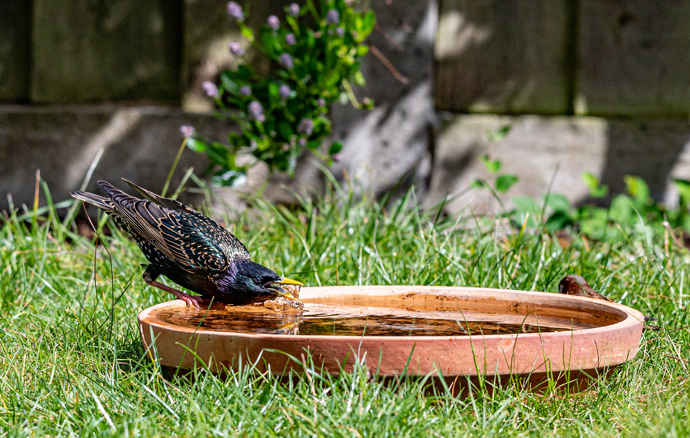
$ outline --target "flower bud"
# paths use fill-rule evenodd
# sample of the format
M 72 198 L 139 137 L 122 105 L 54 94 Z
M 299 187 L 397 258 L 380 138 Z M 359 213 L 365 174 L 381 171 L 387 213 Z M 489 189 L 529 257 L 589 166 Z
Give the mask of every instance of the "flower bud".
M 298 133 L 309 135 L 313 134 L 312 133 L 314 128 L 314 124 L 313 120 L 308 118 L 303 118 L 300 122 L 297 129 Z
M 260 102 L 256 101 L 253 101 L 248 104 L 248 109 L 254 119 L 260 122 L 264 122 L 265 120 L 264 110 Z
M 330 9 L 326 15 L 326 20 L 328 24 L 338 24 L 339 22 L 339 12 L 334 9 Z
M 237 3 L 233 1 L 232 1 L 227 4 L 227 12 L 229 16 L 236 19 L 240 21 L 242 21 L 244 17 L 243 12 L 241 6 Z
M 245 52 L 243 48 L 241 46 L 239 42 L 234 41 L 229 43 L 229 49 L 232 54 L 236 56 L 240 56 L 244 54 Z
M 202 85 L 202 87 L 207 95 L 210 97 L 214 98 L 218 98 L 220 97 L 218 88 L 217 87 L 213 82 L 208 81 L 204 81 Z
M 189 125 L 184 125 L 180 127 L 180 131 L 183 135 L 185 137 L 190 137 L 194 134 L 195 130 L 195 128 L 193 126 Z
M 292 69 L 294 65 L 292 57 L 288 54 L 284 53 L 280 55 L 279 60 L 279 64 L 283 67 L 287 69 Z
M 279 28 L 280 24 L 280 20 L 274 15 L 272 15 L 268 17 L 267 22 L 268 26 L 275 30 L 277 30 Z

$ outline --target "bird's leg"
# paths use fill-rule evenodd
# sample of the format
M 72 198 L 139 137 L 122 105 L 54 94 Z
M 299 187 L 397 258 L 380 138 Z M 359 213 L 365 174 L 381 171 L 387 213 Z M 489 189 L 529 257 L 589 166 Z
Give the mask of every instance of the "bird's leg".
M 199 296 L 194 296 L 187 294 L 156 281 L 155 281 L 159 274 L 152 270 L 151 269 L 150 264 L 145 271 L 143 275 L 143 279 L 148 285 L 156 287 L 172 294 L 177 298 L 185 302 L 188 308 L 191 304 L 198 309 L 200 309 L 200 303 L 202 302 L 202 298 Z

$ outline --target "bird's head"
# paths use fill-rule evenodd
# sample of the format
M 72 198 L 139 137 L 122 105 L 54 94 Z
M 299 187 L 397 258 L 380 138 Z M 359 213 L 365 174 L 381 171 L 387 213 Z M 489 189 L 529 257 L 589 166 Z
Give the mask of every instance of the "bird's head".
M 301 302 L 296 297 L 292 297 L 281 285 L 303 285 L 300 282 L 280 276 L 271 270 L 257 263 L 247 260 L 243 260 L 236 263 L 225 281 L 228 297 L 237 297 L 238 304 L 264 301 L 281 296 L 291 300 Z

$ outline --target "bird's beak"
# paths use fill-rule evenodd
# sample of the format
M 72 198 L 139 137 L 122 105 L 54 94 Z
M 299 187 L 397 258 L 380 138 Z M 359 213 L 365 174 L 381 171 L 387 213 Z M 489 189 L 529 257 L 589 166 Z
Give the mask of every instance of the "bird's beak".
M 303 286 L 303 283 L 300 282 L 289 278 L 284 277 L 280 277 L 279 281 L 276 282 L 279 284 L 288 284 L 292 285 Z
M 276 294 L 289 300 L 295 301 L 299 303 L 303 302 L 297 297 L 291 295 L 284 289 L 279 286 L 282 284 L 300 286 L 304 285 L 301 282 L 291 279 L 283 277 L 280 277 L 277 281 L 271 284 L 271 288 Z

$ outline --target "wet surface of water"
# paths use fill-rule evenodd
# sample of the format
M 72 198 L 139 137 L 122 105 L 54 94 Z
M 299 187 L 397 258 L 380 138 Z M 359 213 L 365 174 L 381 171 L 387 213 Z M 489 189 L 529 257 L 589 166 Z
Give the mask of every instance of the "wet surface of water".
M 178 326 L 225 332 L 301 335 L 376 336 L 451 336 L 482 335 L 549 332 L 577 330 L 592 327 L 572 320 L 549 320 L 549 324 L 536 323 L 532 317 L 529 324 L 524 318 L 516 318 L 515 315 L 484 314 L 477 318 L 477 314 L 458 320 L 452 319 L 422 318 L 392 315 L 341 315 L 336 313 L 308 312 L 287 314 L 255 309 L 228 311 L 224 309 L 200 311 L 184 308 L 163 308 L 155 315 L 157 319 Z

